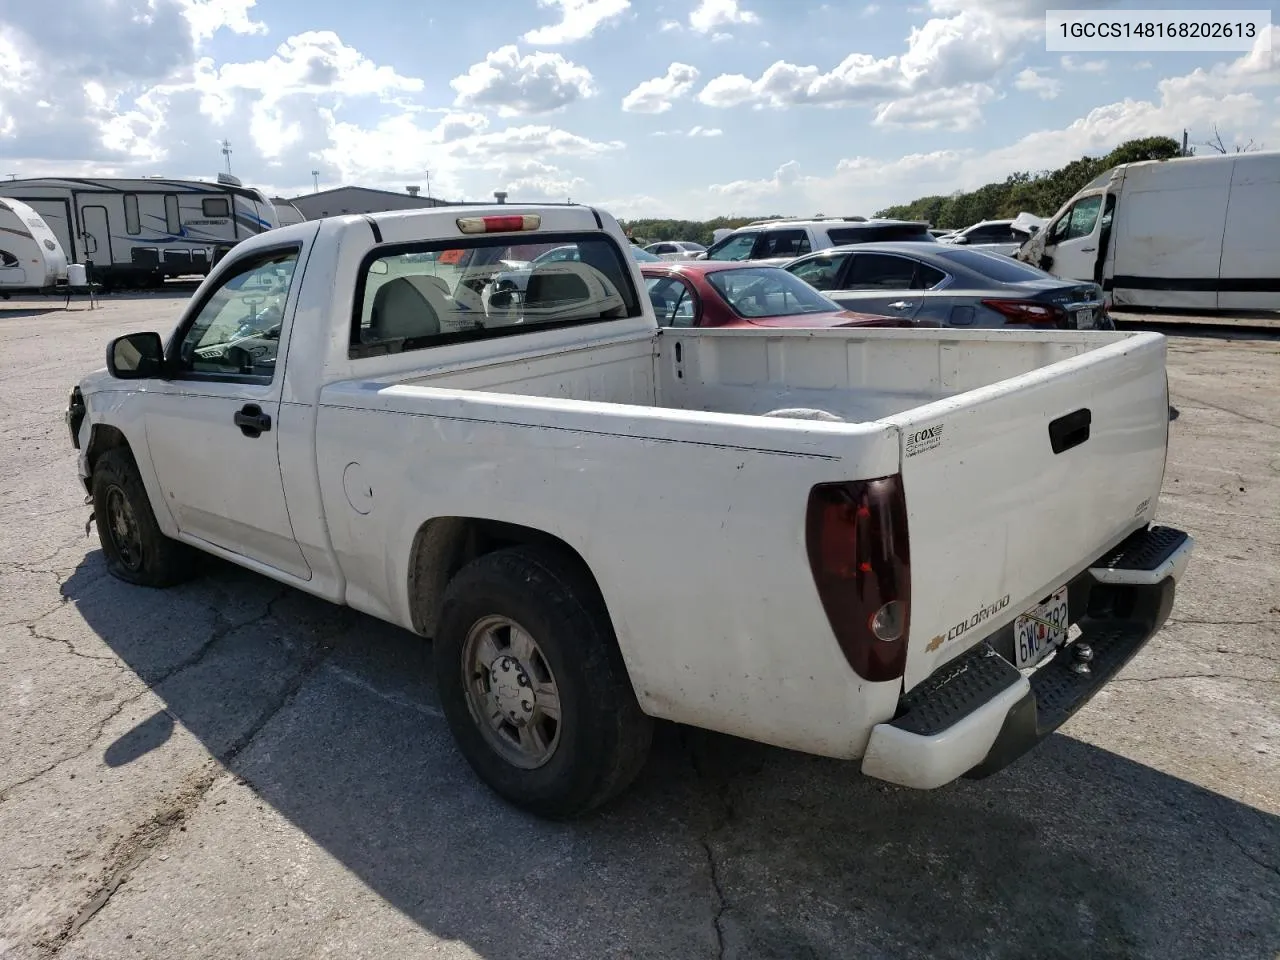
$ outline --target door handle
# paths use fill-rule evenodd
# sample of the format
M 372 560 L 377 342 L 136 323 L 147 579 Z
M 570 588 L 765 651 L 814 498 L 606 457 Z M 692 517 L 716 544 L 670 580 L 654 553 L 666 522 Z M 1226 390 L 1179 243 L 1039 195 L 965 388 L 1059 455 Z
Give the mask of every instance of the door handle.
M 268 414 L 264 413 L 259 405 L 250 403 L 245 406 L 235 413 L 233 420 L 246 437 L 254 438 L 271 429 L 271 418 Z
M 913 302 L 903 301 L 898 301 L 888 305 L 891 309 L 898 310 L 904 310 L 910 308 L 913 304 Z
M 1096 247 L 1084 247 L 1086 248 L 1081 248 L 1081 252 L 1096 252 Z
M 1091 409 L 1083 408 L 1051 421 L 1048 428 L 1051 446 L 1054 454 L 1060 454 L 1087 441 L 1091 431 Z

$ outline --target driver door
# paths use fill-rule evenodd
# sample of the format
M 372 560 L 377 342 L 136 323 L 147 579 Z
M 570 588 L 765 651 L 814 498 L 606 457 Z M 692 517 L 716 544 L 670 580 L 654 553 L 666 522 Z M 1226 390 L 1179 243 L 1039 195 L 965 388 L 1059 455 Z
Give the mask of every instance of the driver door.
M 148 382 L 145 420 L 148 448 L 159 484 L 180 532 L 305 580 L 312 576 L 294 535 L 286 505 L 278 451 L 279 417 L 288 318 L 295 306 L 302 248 L 296 244 L 244 256 L 189 310 L 167 347 L 168 360 L 176 370 L 167 380 Z
M 1081 197 L 1051 226 L 1045 252 L 1053 260 L 1050 269 L 1053 274 L 1065 279 L 1085 281 L 1093 281 L 1099 259 L 1101 223 L 1105 193 L 1097 193 Z

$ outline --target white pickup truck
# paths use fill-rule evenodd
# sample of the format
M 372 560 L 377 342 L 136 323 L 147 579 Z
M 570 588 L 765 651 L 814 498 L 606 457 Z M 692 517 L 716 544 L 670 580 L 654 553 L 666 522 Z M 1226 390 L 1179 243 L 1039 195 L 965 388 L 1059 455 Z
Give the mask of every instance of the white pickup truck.
M 1185 533 L 1152 524 L 1165 466 L 1168 425 L 1164 338 L 1153 334 L 928 330 L 660 330 L 618 222 L 592 207 L 501 205 L 338 217 L 286 226 L 240 243 L 200 286 L 169 338 L 142 332 L 111 341 L 106 366 L 71 390 L 67 418 L 109 571 L 130 583 L 162 587 L 190 575 L 200 550 L 433 639 L 439 699 L 462 752 L 481 778 L 508 800 L 547 817 L 580 815 L 623 790 L 643 765 L 656 717 L 830 757 L 860 759 L 865 774 L 924 789 L 997 770 L 1054 730 L 1116 673 L 1166 621 L 1192 545 Z M 581 255 L 534 268 L 524 289 L 498 299 L 482 296 L 503 262 L 572 243 Z

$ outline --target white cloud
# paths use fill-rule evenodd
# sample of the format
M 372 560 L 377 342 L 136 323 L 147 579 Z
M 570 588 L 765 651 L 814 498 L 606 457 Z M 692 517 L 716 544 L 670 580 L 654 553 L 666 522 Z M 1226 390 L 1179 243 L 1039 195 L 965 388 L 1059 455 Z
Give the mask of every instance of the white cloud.
M 1019 90 L 1036 94 L 1042 99 L 1048 100 L 1056 98 L 1061 92 L 1062 84 L 1059 80 L 1039 74 L 1033 69 L 1027 68 L 1019 72 L 1014 81 L 1014 86 Z
M 871 17 L 877 14 L 881 8 L 877 3 L 870 3 L 865 6 L 861 12 L 862 17 Z
M 689 18 L 690 27 L 696 32 L 706 34 L 718 27 L 739 24 L 751 24 L 759 22 L 758 15 L 748 10 L 740 9 L 738 0 L 700 0 L 699 6 L 691 12 Z
M 719 128 L 708 128 L 700 125 L 696 125 L 687 130 L 679 128 L 652 131 L 651 136 L 663 137 L 672 136 L 699 137 L 709 138 L 723 136 L 723 130 Z
M 554 157 L 592 160 L 623 148 L 620 141 L 600 142 L 548 125 L 526 125 L 460 136 L 463 125 L 458 115 L 448 115 L 433 127 L 420 123 L 418 114 L 411 111 L 387 118 L 370 128 L 355 123 L 330 121 L 329 145 L 321 154 L 336 180 L 374 185 L 400 182 L 405 177 L 420 176 L 425 167 L 431 170 L 433 193 L 455 199 L 490 196 L 491 191 L 521 180 L 521 189 L 534 190 L 536 180 L 549 197 L 561 198 L 567 189 L 580 187 L 579 178 L 547 162 Z M 482 122 L 472 128 L 482 130 Z
M 583 177 L 570 174 L 556 166 L 532 159 L 523 159 L 505 165 L 494 172 L 493 180 L 510 194 L 511 202 L 563 202 L 587 185 Z
M 672 62 L 664 75 L 641 82 L 622 99 L 622 107 L 623 111 L 654 114 L 664 113 L 670 109 L 674 100 L 682 98 L 691 91 L 699 76 L 699 71 L 693 66 L 677 62 Z
M 339 92 L 345 96 L 373 95 L 382 96 L 423 91 L 424 84 L 421 79 L 401 75 L 389 66 L 378 66 L 354 48 L 346 44 L 333 31 L 309 31 L 288 38 L 277 47 L 273 55 L 265 60 L 226 64 L 214 71 L 210 70 L 213 61 L 205 60 L 198 64 L 198 86 L 212 93 L 238 88 L 259 91 L 271 100 L 289 94 Z
M 750 200 L 764 197 L 801 182 L 800 167 L 799 161 L 791 160 L 784 163 L 776 169 L 771 177 L 761 180 L 739 180 L 724 184 L 711 184 L 708 189 L 711 193 L 724 197 L 730 197 L 737 200 Z
M 1063 55 L 1060 60 L 1062 68 L 1070 72 L 1095 73 L 1101 73 L 1107 70 L 1107 62 L 1102 60 L 1079 61 L 1068 55 Z
M 945 194 L 999 180 L 1016 171 L 1035 171 L 1059 167 L 1083 155 L 1101 155 L 1127 140 L 1147 136 L 1170 135 L 1187 125 L 1193 142 L 1210 137 L 1213 124 L 1247 141 L 1248 137 L 1280 136 L 1277 108 L 1280 98 L 1258 95 L 1280 85 L 1280 72 L 1266 51 L 1280 43 L 1280 27 L 1273 27 L 1271 38 L 1260 38 L 1252 52 L 1233 61 L 1160 82 L 1158 99 L 1144 100 L 1127 99 L 1092 109 L 1064 128 L 1039 130 L 993 149 L 942 150 L 893 158 L 852 157 L 841 161 L 828 175 L 806 175 L 792 162 L 761 179 L 745 179 L 715 185 L 677 200 L 671 212 L 684 216 L 718 215 L 729 209 L 779 211 L 802 214 L 818 208 L 867 215 L 884 206 L 931 194 Z
M 197 43 L 210 38 L 220 29 L 225 28 L 238 35 L 265 35 L 268 31 L 267 24 L 250 18 L 250 11 L 256 4 L 256 0 L 186 0 L 185 14 Z
M 682 30 L 682 26 L 679 21 L 673 20 L 664 20 L 660 22 L 659 27 L 660 32 L 670 32 Z
M 965 84 L 955 87 L 929 91 L 882 104 L 877 110 L 873 121 L 876 125 L 904 127 L 919 129 L 943 129 L 953 131 L 965 131 L 981 124 L 981 106 L 995 97 L 995 90 L 989 84 Z
M 461 107 L 496 107 L 500 116 L 508 117 L 547 113 L 558 110 L 575 101 L 595 95 L 592 75 L 587 69 L 571 62 L 558 53 L 537 52 L 521 57 L 515 45 L 508 45 L 488 54 L 483 62 L 473 64 L 466 73 L 451 80 L 450 84 L 457 93 L 455 105 Z
M 589 38 L 598 27 L 619 17 L 630 8 L 630 0 L 539 0 L 539 7 L 559 7 L 561 19 L 559 23 L 534 29 L 524 34 L 522 39 L 529 44 L 550 45 L 568 44 Z
M 741 74 L 726 74 L 712 78 L 699 94 L 699 100 L 708 106 L 725 107 L 749 104 L 779 108 L 804 104 L 830 106 L 878 102 L 882 109 L 898 98 L 909 98 L 934 90 L 985 82 L 1001 70 L 1028 38 L 1028 26 L 1022 21 L 997 19 L 981 12 L 965 10 L 948 19 L 933 18 L 911 32 L 904 54 L 881 57 L 853 52 L 828 72 L 812 65 L 797 65 L 779 59 L 754 80 Z

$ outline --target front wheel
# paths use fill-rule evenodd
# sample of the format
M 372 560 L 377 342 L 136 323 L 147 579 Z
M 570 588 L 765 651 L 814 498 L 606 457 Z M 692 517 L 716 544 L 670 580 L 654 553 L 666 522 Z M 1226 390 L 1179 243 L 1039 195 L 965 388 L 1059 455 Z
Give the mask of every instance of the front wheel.
M 652 720 L 641 711 L 625 669 L 607 612 L 594 584 L 576 562 L 556 551 L 524 545 L 487 554 L 464 566 L 447 588 L 434 645 L 435 670 L 442 707 L 463 755 L 480 778 L 506 800 L 537 815 L 558 819 L 583 815 L 625 790 L 642 768 L 652 740 Z
M 108 571 L 121 580 L 144 586 L 167 587 L 189 579 L 195 572 L 196 552 L 187 545 L 169 538 L 161 532 L 133 456 L 126 447 L 109 449 L 101 455 L 94 466 L 92 481 L 94 516 Z

